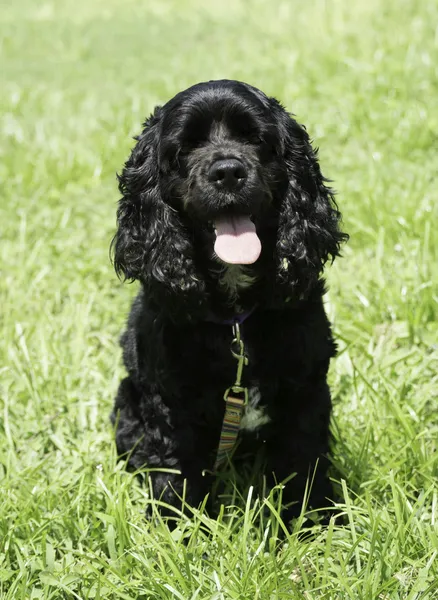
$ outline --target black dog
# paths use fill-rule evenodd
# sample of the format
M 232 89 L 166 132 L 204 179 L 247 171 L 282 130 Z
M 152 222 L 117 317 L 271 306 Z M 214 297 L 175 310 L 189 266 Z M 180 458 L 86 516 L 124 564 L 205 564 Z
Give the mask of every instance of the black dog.
M 112 244 L 117 274 L 141 282 L 142 288 L 134 302 L 122 343 L 128 376 L 121 382 L 111 420 L 117 424 L 117 451 L 128 458 L 129 468 L 176 469 L 182 474 L 151 471 L 154 496 L 176 507 L 184 493 L 187 503 L 197 506 L 209 491 L 209 480 L 202 472 L 213 469 L 224 416 L 224 392 L 235 382 L 236 362 L 229 350 L 233 335 L 230 323 L 238 319 L 249 363 L 243 370 L 243 385 L 248 388 L 249 400 L 240 424 L 239 442 L 233 459 L 237 461 L 263 447 L 266 476 L 273 482 L 290 478 L 283 492 L 287 520 L 299 513 L 307 479 L 318 462 L 308 505 L 325 506 L 332 492 L 327 478 L 331 400 L 326 378 L 330 359 L 337 351 L 323 305 L 324 284 L 320 277 L 325 262 L 339 255 L 340 244 L 348 237 L 338 229 L 340 217 L 331 190 L 327 187 L 306 131 L 274 100 L 248 84 L 226 80 L 198 84 L 179 94 L 149 117 L 120 177 L 121 200 L 118 211 L 118 230 Z

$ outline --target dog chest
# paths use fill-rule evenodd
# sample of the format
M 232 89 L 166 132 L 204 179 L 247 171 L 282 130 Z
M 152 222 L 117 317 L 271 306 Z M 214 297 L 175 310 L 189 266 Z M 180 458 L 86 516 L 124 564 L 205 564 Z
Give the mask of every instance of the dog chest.
M 255 431 L 270 421 L 270 417 L 267 415 L 266 410 L 261 404 L 261 394 L 259 388 L 256 386 L 251 386 L 248 391 L 248 402 L 241 420 L 240 427 L 241 430 L 251 431 Z

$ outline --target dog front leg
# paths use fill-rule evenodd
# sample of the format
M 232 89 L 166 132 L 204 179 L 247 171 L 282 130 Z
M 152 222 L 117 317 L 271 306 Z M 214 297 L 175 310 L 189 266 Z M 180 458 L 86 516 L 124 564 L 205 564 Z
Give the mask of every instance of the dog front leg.
M 120 384 L 111 419 L 116 428 L 116 443 L 119 456 L 126 459 L 129 470 L 134 471 L 147 469 L 147 475 L 151 482 L 152 494 L 155 500 L 159 501 L 160 512 L 165 516 L 176 516 L 171 507 L 184 510 L 184 505 L 197 506 L 203 500 L 208 488 L 207 478 L 202 476 L 203 467 L 200 456 L 195 452 L 195 436 L 189 423 L 185 422 L 184 415 L 180 414 L 177 423 L 170 420 L 170 412 L 160 395 L 138 390 L 131 378 L 127 377 Z
M 282 398 L 278 402 L 280 409 L 273 424 L 275 434 L 266 442 L 267 458 L 267 476 L 270 483 L 284 483 L 282 494 L 283 516 L 286 523 L 299 515 L 305 500 L 307 509 L 318 509 L 330 506 L 330 499 L 334 496 L 327 474 L 329 463 L 328 455 L 329 449 L 329 424 L 331 405 L 329 389 L 324 381 L 302 388 L 300 393 L 296 390 L 283 390 Z

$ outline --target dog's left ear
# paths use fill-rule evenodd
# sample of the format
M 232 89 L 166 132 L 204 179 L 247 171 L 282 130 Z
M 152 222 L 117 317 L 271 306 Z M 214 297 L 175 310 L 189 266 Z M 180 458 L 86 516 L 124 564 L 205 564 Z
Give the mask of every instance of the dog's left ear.
M 283 156 L 288 176 L 288 186 L 280 211 L 277 245 L 278 275 L 281 282 L 290 286 L 308 289 L 317 281 L 325 263 L 339 255 L 341 245 L 349 236 L 340 230 L 341 215 L 337 208 L 333 192 L 326 184 L 327 180 L 322 176 L 317 155 L 317 150 L 313 148 L 305 128 L 299 125 L 277 102 L 276 104 L 283 147 Z

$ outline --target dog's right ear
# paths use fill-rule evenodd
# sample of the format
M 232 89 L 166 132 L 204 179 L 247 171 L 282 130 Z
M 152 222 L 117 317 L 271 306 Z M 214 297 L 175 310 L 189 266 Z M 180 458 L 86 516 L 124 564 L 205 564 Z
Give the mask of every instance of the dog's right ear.
M 118 276 L 128 280 L 140 279 L 144 268 L 146 254 L 150 251 L 151 242 L 157 237 L 149 233 L 150 228 L 156 221 L 156 211 L 161 201 L 159 189 L 158 172 L 158 153 L 159 125 L 161 117 L 161 107 L 156 107 L 153 114 L 146 120 L 142 133 L 134 138 L 137 142 L 119 177 L 119 189 L 122 195 L 117 213 L 117 222 L 118 228 L 111 244 L 115 270 Z
M 122 195 L 117 214 L 118 229 L 112 243 L 115 270 L 119 276 L 132 281 L 139 280 L 148 287 L 150 293 L 156 292 L 161 299 L 177 294 L 179 298 L 196 298 L 198 303 L 204 296 L 204 284 L 196 270 L 192 244 L 188 233 L 182 223 L 178 211 L 173 208 L 163 199 L 160 187 L 160 173 L 159 150 L 163 109 L 159 106 L 144 124 L 144 128 L 119 178 L 119 188 Z

